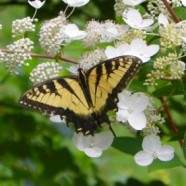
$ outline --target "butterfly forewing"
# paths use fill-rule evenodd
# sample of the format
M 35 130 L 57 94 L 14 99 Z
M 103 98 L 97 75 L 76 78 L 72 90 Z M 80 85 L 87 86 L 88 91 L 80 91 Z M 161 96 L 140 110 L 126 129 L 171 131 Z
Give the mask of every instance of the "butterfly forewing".
M 101 110 L 101 114 L 106 112 L 106 110 L 111 110 L 116 108 L 117 106 L 116 107 L 117 94 L 123 90 L 126 86 L 129 80 L 131 80 L 134 75 L 139 68 L 141 61 L 139 58 L 132 56 L 123 56 L 108 60 L 97 65 L 91 68 L 87 73 L 87 77 L 92 101 L 96 112 L 97 112 L 99 116 Z

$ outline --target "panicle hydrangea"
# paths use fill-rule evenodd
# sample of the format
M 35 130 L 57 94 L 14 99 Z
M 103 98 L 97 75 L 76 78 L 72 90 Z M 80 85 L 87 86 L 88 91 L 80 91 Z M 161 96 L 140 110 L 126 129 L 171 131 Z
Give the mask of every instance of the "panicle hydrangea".
M 117 38 L 122 34 L 126 32 L 128 28 L 128 26 L 121 25 L 117 24 L 110 20 L 106 20 L 105 22 L 100 22 L 93 20 L 91 22 L 90 20 L 87 26 L 86 25 L 86 30 L 87 34 L 85 38 L 84 37 L 84 42 L 85 46 L 90 47 L 92 47 L 99 43 L 109 42 L 113 41 Z
M 19 19 L 18 19 L 12 22 L 12 31 L 13 37 L 16 37 L 17 35 L 21 35 L 25 33 L 26 32 L 31 31 L 35 31 L 35 25 L 32 23 L 37 21 L 37 19 L 33 19 L 29 17 L 25 17 L 27 18 Z
M 11 74 L 17 74 L 17 67 L 19 67 L 22 65 L 29 65 L 26 61 L 30 59 L 31 59 L 31 57 L 30 53 L 33 48 L 33 44 L 35 44 L 28 38 L 23 38 L 19 40 L 18 40 L 11 44 L 7 46 L 7 48 L 9 51 L 8 53 L 2 52 L 1 51 L 0 55 L 1 63 L 2 61 L 5 66 L 7 68 L 8 68 Z
M 35 84 L 42 82 L 49 79 L 57 77 L 60 71 L 62 71 L 62 68 L 58 63 L 54 62 L 45 62 L 40 64 L 34 68 L 30 74 L 30 80 Z
M 168 80 L 177 79 L 181 79 L 184 74 L 185 66 L 183 62 L 179 61 L 177 55 L 173 53 L 169 53 L 168 56 L 160 57 L 155 60 L 154 63 L 153 68 L 155 69 L 152 71 L 147 76 L 147 78 L 144 84 L 147 85 L 153 85 L 151 86 L 157 85 L 156 80 L 161 79 L 170 79 Z
M 162 47 L 163 52 L 164 51 L 168 48 L 174 48 L 181 45 L 180 33 L 175 31 L 175 23 L 171 23 L 169 24 L 165 27 L 160 27 L 159 31 L 160 33 L 161 38 L 160 39 L 160 43 Z
M 62 30 L 67 23 L 68 23 L 65 16 L 63 12 L 60 12 L 59 16 L 55 18 L 45 22 L 42 26 L 39 33 L 39 41 L 42 48 L 49 54 L 53 55 L 57 55 L 61 50 L 62 45 L 65 44 L 66 40 L 68 39 L 66 35 L 62 32 Z
M 145 39 L 146 37 L 146 32 L 145 30 L 133 29 L 129 29 L 128 31 L 120 36 L 119 37 L 117 40 L 117 44 L 116 44 L 117 46 L 122 44 L 124 43 L 128 43 L 128 44 L 132 42 L 133 40 L 138 38 Z
M 106 56 L 104 50 L 100 49 L 97 49 L 89 53 L 85 54 L 80 58 L 79 63 L 81 68 L 85 70 L 87 70 L 91 68 L 93 66 L 94 66 L 102 61 L 106 60 Z

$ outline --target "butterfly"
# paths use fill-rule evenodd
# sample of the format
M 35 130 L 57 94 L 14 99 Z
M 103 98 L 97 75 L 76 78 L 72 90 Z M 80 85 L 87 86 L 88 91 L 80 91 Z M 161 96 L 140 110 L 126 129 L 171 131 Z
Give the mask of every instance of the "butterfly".
M 120 92 L 124 89 L 135 74 L 138 70 L 142 62 L 140 59 L 134 56 L 127 55 L 106 60 L 94 66 L 86 71 L 81 68 L 78 69 L 78 75 L 73 75 L 61 77 L 53 78 L 41 83 L 36 85 L 26 92 L 20 99 L 19 103 L 24 107 L 45 113 L 49 115 L 59 115 L 61 119 L 66 121 L 67 125 L 70 123 L 74 123 L 75 128 L 76 132 L 81 132 L 85 135 L 94 135 L 96 128 L 101 127 L 101 123 L 108 123 L 111 130 L 110 121 L 107 112 L 113 110 L 117 110 L 118 94 Z

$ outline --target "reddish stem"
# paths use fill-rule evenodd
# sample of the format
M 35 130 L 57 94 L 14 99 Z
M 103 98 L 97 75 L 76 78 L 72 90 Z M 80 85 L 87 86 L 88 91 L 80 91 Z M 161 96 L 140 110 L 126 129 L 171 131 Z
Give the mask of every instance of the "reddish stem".
M 29 53 L 32 57 L 46 58 L 49 59 L 56 59 L 56 57 L 54 56 L 43 54 Z M 62 61 L 73 63 L 77 63 L 77 61 L 67 58 L 61 56 L 61 57 L 58 58 Z M 7 53 L 14 53 L 14 51 L 12 51 L 5 49 L 0 49 L 0 51 Z
M 166 103 L 165 99 L 162 97 L 160 99 L 162 103 L 164 109 L 166 113 L 168 119 L 171 127 L 174 133 L 177 134 L 179 132 L 175 122 L 174 121 L 171 115 L 169 108 Z M 182 148 L 183 144 L 183 141 L 181 140 L 179 140 L 180 145 Z
M 164 4 L 173 18 L 175 23 L 178 23 L 180 21 L 176 14 L 170 5 L 167 1 L 168 0 L 162 0 Z

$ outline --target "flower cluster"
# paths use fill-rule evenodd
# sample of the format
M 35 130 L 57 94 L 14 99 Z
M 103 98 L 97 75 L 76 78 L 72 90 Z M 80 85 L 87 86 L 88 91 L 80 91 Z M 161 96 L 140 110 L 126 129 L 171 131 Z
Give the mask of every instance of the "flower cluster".
M 185 63 L 179 60 L 175 53 L 171 53 L 167 55 L 169 56 L 164 57 L 160 57 L 155 60 L 154 65 L 153 64 L 154 70 L 152 71 L 147 76 L 147 78 L 144 84 L 147 85 L 156 86 L 157 84 L 157 80 L 160 79 L 165 79 L 169 80 L 176 79 L 181 79 L 184 74 L 185 68 Z
M 12 74 L 17 74 L 17 67 L 21 67 L 19 66 L 24 65 L 28 66 L 29 65 L 27 61 L 31 59 L 31 57 L 30 53 L 33 48 L 33 44 L 35 44 L 28 38 L 25 38 L 18 40 L 11 44 L 7 46 L 8 51 L 9 50 L 8 54 L 7 52 L 1 52 L 0 55 L 0 60 L 10 72 Z
M 34 68 L 30 74 L 30 80 L 35 84 L 39 83 L 52 78 L 57 77 L 60 71 L 62 71 L 62 68 L 58 63 L 54 62 L 45 62 L 40 64 L 35 68 Z
M 22 35 L 26 32 L 31 31 L 35 31 L 35 25 L 32 23 L 38 20 L 37 19 L 33 19 L 29 17 L 25 17 L 27 18 L 19 19 L 18 19 L 12 22 L 12 31 L 13 37 L 17 36 L 18 35 Z

